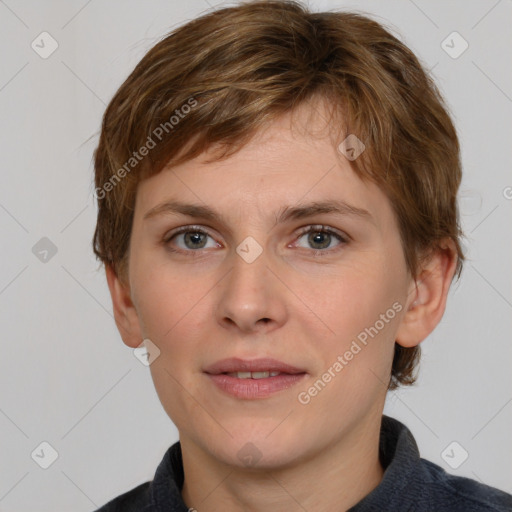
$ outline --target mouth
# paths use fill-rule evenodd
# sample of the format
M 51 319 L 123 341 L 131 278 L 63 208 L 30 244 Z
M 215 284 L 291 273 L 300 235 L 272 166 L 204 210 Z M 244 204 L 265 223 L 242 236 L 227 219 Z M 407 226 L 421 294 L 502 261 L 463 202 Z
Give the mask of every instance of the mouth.
M 265 398 L 296 385 L 300 381 L 307 375 L 307 371 L 274 359 L 245 360 L 236 358 L 221 360 L 206 368 L 204 372 L 211 381 L 223 392 L 236 398 L 249 400 Z
M 241 379 L 260 379 L 272 377 L 275 377 L 279 375 L 283 375 L 284 373 L 277 371 L 266 371 L 250 372 L 241 371 L 237 372 L 233 372 L 225 373 L 222 374 Z

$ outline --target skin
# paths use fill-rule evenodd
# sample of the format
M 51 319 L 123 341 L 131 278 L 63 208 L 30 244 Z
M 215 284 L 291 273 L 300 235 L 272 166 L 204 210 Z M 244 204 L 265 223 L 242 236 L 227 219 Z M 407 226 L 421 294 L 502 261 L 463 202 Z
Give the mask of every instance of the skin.
M 377 486 L 384 474 L 378 458 L 378 435 L 396 341 L 407 348 L 421 343 L 441 320 L 456 263 L 455 247 L 449 240 L 426 262 L 415 280 L 406 268 L 398 227 L 390 201 L 376 185 L 364 182 L 352 171 L 349 161 L 337 151 L 326 125 L 321 105 L 304 104 L 295 111 L 293 124 L 289 114 L 273 121 L 238 152 L 221 162 L 207 162 L 210 152 L 141 182 L 137 192 L 127 278 L 121 281 L 108 266 L 106 270 L 116 321 L 124 342 L 133 349 L 148 337 L 161 351 L 149 368 L 163 407 L 179 430 L 185 473 L 182 495 L 187 505 L 201 512 L 224 510 L 236 511 L 347 510 Z M 226 395 L 202 372 L 206 366 L 230 356 L 251 359 L 269 356 L 307 371 L 305 378 L 297 385 L 263 399 L 245 400 Z M 402 308 L 307 405 L 299 402 L 298 393 L 306 391 L 346 352 L 359 333 L 376 322 L 396 302 Z M 329 213 L 276 225 L 276 215 L 281 207 L 338 198 L 369 212 L 372 219 Z M 147 211 L 171 199 L 208 206 L 218 211 L 226 222 L 166 213 L 144 220 Z M 248 235 L 256 239 L 263 252 L 251 263 L 247 263 L 235 250 Z M 301 233 L 299 229 L 317 225 L 328 227 L 349 238 L 347 243 L 325 233 L 323 238 Z M 209 233 L 198 240 L 187 241 L 182 233 L 171 239 L 173 229 L 194 224 Z M 249 442 L 257 448 L 256 464 L 248 468 L 236 454 Z

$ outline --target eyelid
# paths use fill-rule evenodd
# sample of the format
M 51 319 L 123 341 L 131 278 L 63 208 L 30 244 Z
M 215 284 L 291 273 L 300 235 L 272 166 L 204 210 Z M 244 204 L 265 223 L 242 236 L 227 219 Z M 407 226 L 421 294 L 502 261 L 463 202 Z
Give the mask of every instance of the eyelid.
M 345 239 L 350 240 L 351 238 L 347 233 L 323 224 L 310 224 L 299 229 L 298 235 L 302 235 L 312 230 L 316 229 L 320 231 L 326 231 L 331 233 L 336 234 Z M 177 228 L 168 232 L 164 235 L 164 239 L 167 240 L 171 237 L 177 234 L 188 231 L 196 231 L 203 232 L 211 236 L 210 228 L 205 227 L 200 225 L 185 225 Z
M 326 232 L 338 236 L 342 241 L 347 242 L 351 240 L 351 237 L 347 233 L 326 225 L 320 224 L 313 224 L 302 228 L 298 235 L 299 237 L 307 233 L 317 231 L 322 232 Z
M 213 237 L 209 229 L 198 225 L 185 225 L 177 228 L 166 233 L 163 238 L 163 242 L 167 243 L 175 236 L 182 233 L 187 232 L 200 232 L 208 235 Z

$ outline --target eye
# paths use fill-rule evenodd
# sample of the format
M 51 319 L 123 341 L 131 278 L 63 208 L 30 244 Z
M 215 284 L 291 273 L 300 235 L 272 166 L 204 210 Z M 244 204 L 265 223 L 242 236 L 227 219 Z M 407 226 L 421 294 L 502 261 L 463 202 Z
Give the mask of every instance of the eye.
M 339 242 L 335 247 L 348 243 L 348 237 L 346 237 L 332 229 L 321 225 L 317 225 L 315 226 L 309 226 L 304 230 L 301 233 L 298 239 L 306 238 L 306 242 L 310 246 L 305 248 L 311 248 L 315 251 L 315 255 L 322 255 L 319 253 L 330 253 L 333 251 L 331 243 L 337 240 Z
M 208 246 L 207 243 L 207 238 L 211 237 L 204 229 L 194 226 L 184 226 L 165 237 L 164 244 L 170 246 L 172 241 L 176 239 L 176 245 L 178 246 L 178 250 L 170 248 L 168 249 L 174 252 L 181 252 L 179 251 L 188 252 L 208 248 L 214 248 L 220 245 L 214 242 Z
M 202 249 L 215 248 L 222 247 L 212 237 L 209 233 L 199 226 L 183 226 L 165 236 L 163 242 L 169 251 L 174 252 L 189 253 L 198 252 Z M 302 230 L 297 240 L 304 238 L 309 247 L 298 244 L 299 247 L 314 249 L 313 256 L 321 256 L 325 254 L 329 254 L 337 250 L 336 248 L 347 243 L 349 238 L 331 228 L 321 225 L 312 225 Z M 339 243 L 332 248 L 332 243 L 336 241 Z M 208 246 L 208 237 L 212 240 Z M 177 249 L 170 246 L 177 245 Z

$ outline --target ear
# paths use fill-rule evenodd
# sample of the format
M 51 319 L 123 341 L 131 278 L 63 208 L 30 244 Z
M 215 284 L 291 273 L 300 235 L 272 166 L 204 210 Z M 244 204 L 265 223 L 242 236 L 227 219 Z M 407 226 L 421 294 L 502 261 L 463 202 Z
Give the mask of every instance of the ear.
M 411 285 L 406 306 L 406 312 L 403 317 L 396 336 L 396 342 L 403 347 L 415 347 L 431 333 L 441 320 L 444 313 L 449 290 L 456 268 L 458 257 L 454 242 L 450 239 L 445 239 L 440 245 L 428 258 L 422 266 L 418 276 Z
M 110 265 L 106 265 L 105 268 L 107 281 L 112 300 L 114 316 L 116 324 L 124 343 L 128 346 L 134 348 L 138 347 L 142 342 L 141 330 L 137 312 L 132 302 L 129 287 L 128 285 L 123 283 L 116 274 L 114 270 Z

